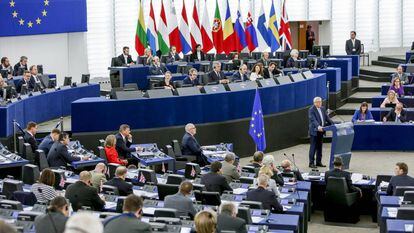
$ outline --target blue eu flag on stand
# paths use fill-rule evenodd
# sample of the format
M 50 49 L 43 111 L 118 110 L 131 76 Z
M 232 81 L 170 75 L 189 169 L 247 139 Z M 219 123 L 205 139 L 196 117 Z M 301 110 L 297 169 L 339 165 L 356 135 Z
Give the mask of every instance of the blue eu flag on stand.
M 263 114 L 261 103 L 260 96 L 258 89 L 256 89 L 255 97 L 252 112 L 252 116 L 250 122 L 249 133 L 256 145 L 258 151 L 263 151 L 266 149 L 266 145 L 265 132 Z

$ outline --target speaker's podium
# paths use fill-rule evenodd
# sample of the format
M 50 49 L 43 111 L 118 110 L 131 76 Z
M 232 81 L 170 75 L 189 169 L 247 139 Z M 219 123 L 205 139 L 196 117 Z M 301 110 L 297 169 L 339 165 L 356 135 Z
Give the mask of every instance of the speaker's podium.
M 332 169 L 333 167 L 333 162 L 335 157 L 341 157 L 343 161 L 343 169 L 349 169 L 350 162 L 352 153 L 351 152 L 353 142 L 354 138 L 354 131 L 352 122 L 346 122 L 344 123 L 331 125 L 331 126 L 324 127 L 324 131 L 331 131 L 332 133 L 331 153 L 330 156 L 329 168 Z

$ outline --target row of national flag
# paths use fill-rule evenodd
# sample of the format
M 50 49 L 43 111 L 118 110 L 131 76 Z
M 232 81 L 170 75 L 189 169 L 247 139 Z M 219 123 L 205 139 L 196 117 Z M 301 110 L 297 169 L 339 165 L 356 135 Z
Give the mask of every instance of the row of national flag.
M 141 0 L 135 40 L 135 47 L 138 54 L 143 56 L 145 48 L 150 48 L 154 55 L 157 51 L 162 54 L 167 54 L 171 46 L 175 46 L 178 53 L 189 54 L 194 50 L 197 44 L 202 45 L 203 51 L 206 53 L 214 49 L 216 53 L 223 53 L 228 54 L 235 51 L 239 52 L 244 51 L 269 51 L 274 52 L 280 50 L 290 50 L 292 43 L 289 22 L 285 6 L 286 0 L 283 0 L 282 9 L 282 15 L 279 20 L 276 14 L 274 0 L 272 0 L 270 11 L 269 20 L 266 20 L 263 1 L 262 2 L 260 12 L 256 23 L 254 15 L 255 2 L 260 0 L 249 0 L 249 7 L 247 18 L 243 19 L 240 8 L 240 0 L 238 5 L 236 22 L 232 22 L 229 3 L 229 0 L 220 1 L 216 0 L 214 18 L 213 22 L 211 22 L 207 12 L 207 3 L 204 4 L 203 16 L 200 22 L 200 15 L 199 2 L 204 0 L 194 0 L 192 15 L 188 20 L 187 13 L 187 9 L 184 0 L 182 9 L 179 15 L 175 9 L 174 0 L 170 0 L 170 6 L 167 11 L 163 0 L 161 0 L 161 8 L 159 20 L 156 24 L 153 4 L 151 0 L 150 5 L 149 15 L 144 15 L 143 6 L 143 1 Z M 220 17 L 219 2 L 225 2 L 224 18 Z M 144 18 L 148 17 L 146 25 Z

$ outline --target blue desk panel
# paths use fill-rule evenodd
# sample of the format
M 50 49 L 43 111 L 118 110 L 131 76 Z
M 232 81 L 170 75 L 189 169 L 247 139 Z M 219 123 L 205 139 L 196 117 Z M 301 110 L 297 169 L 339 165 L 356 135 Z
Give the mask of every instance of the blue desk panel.
M 406 233 L 406 225 L 414 225 L 414 220 L 409 220 L 391 219 L 387 219 L 386 221 L 387 233 Z
M 310 70 L 315 74 L 324 73 L 327 75 L 327 82 L 328 80 L 330 84 L 329 88 L 329 92 L 333 92 L 335 93 L 341 91 L 341 69 L 339 68 L 329 67 L 325 69 Z
M 371 108 L 370 110 L 372 114 L 375 121 L 382 121 L 382 118 L 392 110 L 392 108 Z M 406 117 L 408 121 L 414 121 L 414 108 L 405 108 L 406 113 Z
M 411 85 L 406 85 L 402 86 L 404 87 L 404 92 L 406 96 L 413 96 L 414 94 L 414 85 L 410 84 Z M 381 95 L 387 95 L 387 91 L 388 92 L 390 88 L 390 84 L 384 84 L 383 86 L 382 84 L 381 91 Z
M 339 58 L 335 59 L 321 59 L 320 62 L 322 64 L 326 63 L 328 66 L 329 67 L 334 67 L 341 68 L 341 81 L 348 81 L 352 80 L 352 59 L 350 58 Z
M 14 76 L 13 78 L 13 82 L 16 87 L 18 83 L 23 77 L 24 76 Z M 49 76 L 49 79 L 56 79 L 56 74 L 44 74 L 47 75 Z
M 287 230 L 291 230 L 295 232 L 298 232 L 299 228 L 299 216 L 295 215 L 281 214 L 270 214 L 268 218 L 265 219 L 258 223 L 258 225 L 265 225 L 269 226 L 269 229 Z
M 398 98 L 399 102 L 401 102 L 403 103 L 405 108 L 410 108 L 414 107 L 414 97 L 410 96 L 406 96 Z M 381 96 L 377 96 L 372 98 L 372 107 L 380 107 L 381 104 L 386 97 L 387 96 L 383 95 Z
M 144 129 L 177 126 L 184 125 L 190 122 L 197 124 L 219 122 L 247 118 L 251 117 L 251 111 L 254 99 L 255 90 L 232 91 L 231 92 L 208 94 L 203 94 L 192 96 L 177 96 L 162 98 L 157 98 L 126 100 L 112 100 L 101 98 L 87 98 L 81 99 L 72 103 L 72 132 L 76 133 L 85 132 L 112 131 L 117 129 L 120 124 L 129 124 L 132 129 Z M 311 105 L 315 96 L 320 96 L 325 100 L 327 95 L 326 84 L 326 74 L 318 74 L 313 78 L 289 84 L 262 88 L 259 89 L 261 97 L 262 108 L 265 115 L 273 114 L 301 108 Z M 107 114 L 109 113 L 121 113 L 119 114 Z
M 357 77 L 359 76 L 360 72 L 360 56 L 358 55 L 333 55 L 328 57 L 341 58 L 351 58 L 352 60 L 352 76 Z
M 100 95 L 100 88 L 98 84 L 92 84 L 87 86 L 71 88 L 70 89 L 60 90 L 48 93 L 44 93 L 37 96 L 33 96 L 15 103 L 11 103 L 4 107 L 0 107 L 0 137 L 7 137 L 13 135 L 13 125 L 12 121 L 15 119 L 23 128 L 30 121 L 34 121 L 39 123 L 58 118 L 62 116 L 67 116 L 71 115 L 71 108 L 70 106 L 72 102 L 78 99 L 88 97 L 96 97 Z

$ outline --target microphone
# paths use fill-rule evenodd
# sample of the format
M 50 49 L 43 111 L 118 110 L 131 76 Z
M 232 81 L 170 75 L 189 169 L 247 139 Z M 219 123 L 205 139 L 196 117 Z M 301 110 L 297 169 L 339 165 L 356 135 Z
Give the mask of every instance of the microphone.
M 291 156 L 292 156 L 292 160 L 294 161 L 292 161 L 294 166 L 297 170 L 299 170 L 295 162 L 295 155 L 293 152 Z

